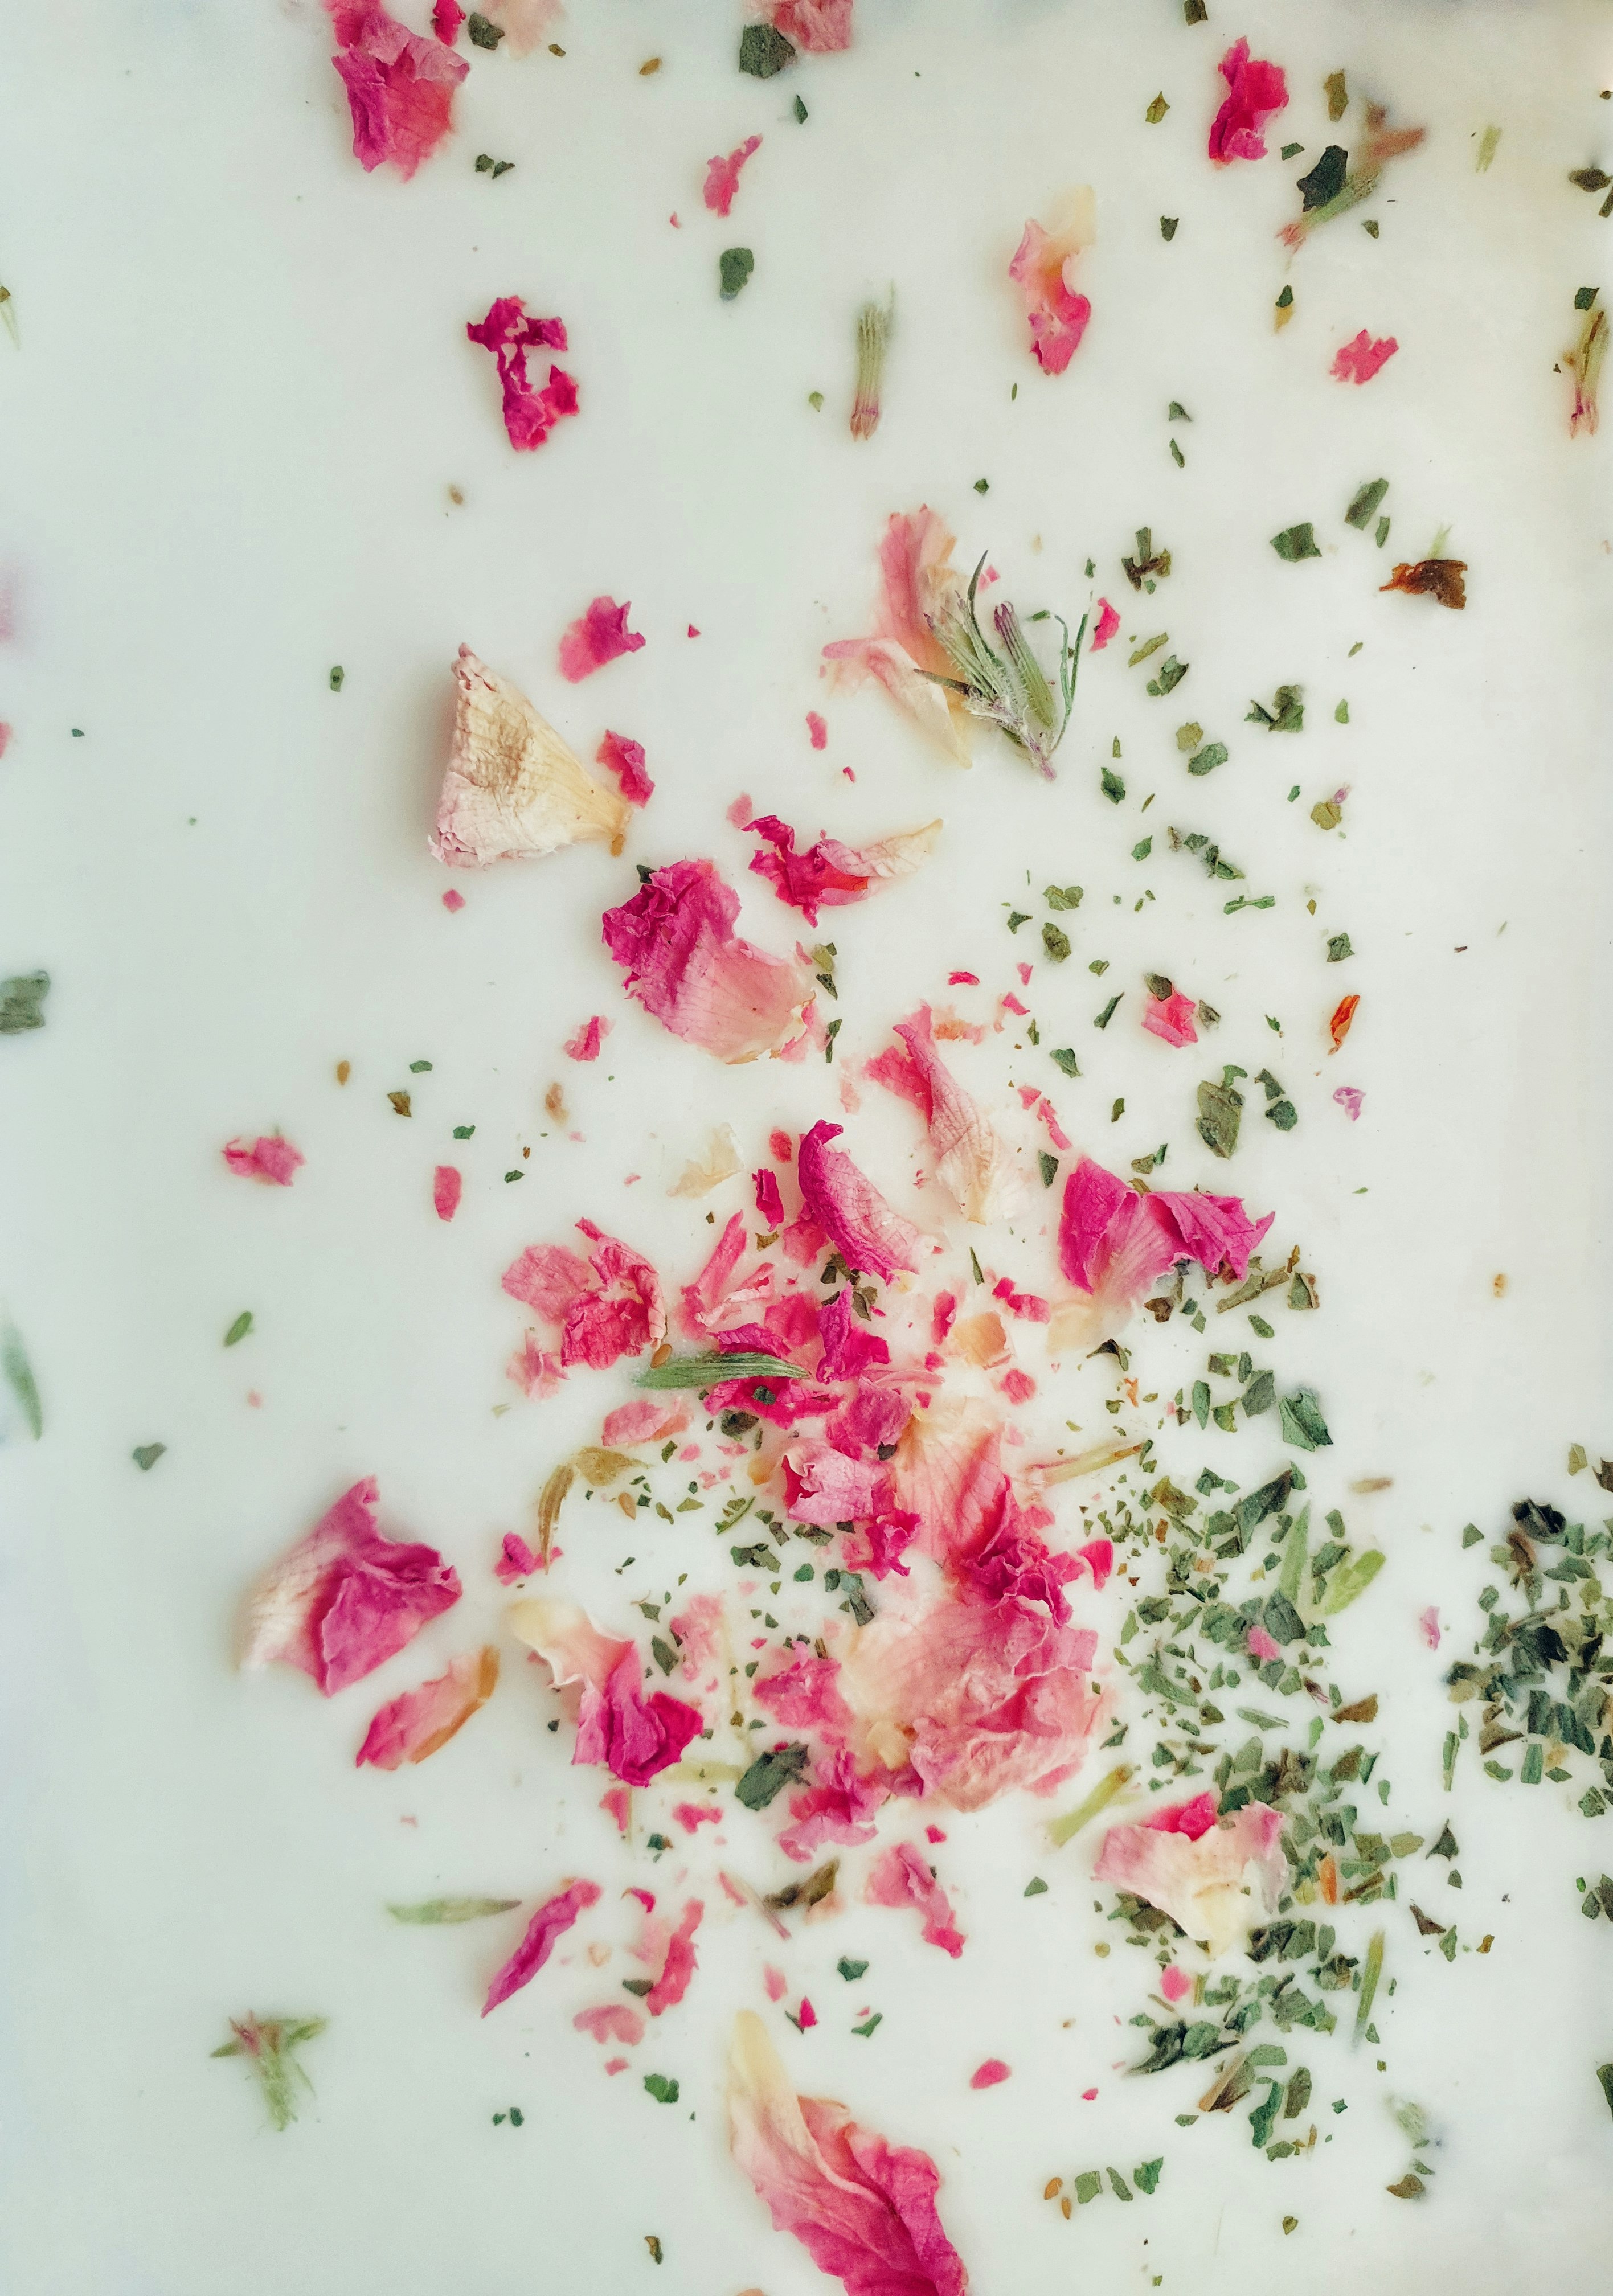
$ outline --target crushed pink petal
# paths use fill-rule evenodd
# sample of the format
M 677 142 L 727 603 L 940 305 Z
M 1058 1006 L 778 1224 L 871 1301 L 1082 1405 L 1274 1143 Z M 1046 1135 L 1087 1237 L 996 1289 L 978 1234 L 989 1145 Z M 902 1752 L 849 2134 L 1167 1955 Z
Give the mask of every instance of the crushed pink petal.
M 846 1153 L 828 1144 L 842 1135 L 843 1127 L 820 1120 L 801 1140 L 797 1152 L 797 1171 L 805 1212 L 835 1244 L 853 1273 L 872 1275 L 887 1284 L 898 1269 L 917 1270 L 919 1236 L 910 1224 L 895 1212 Z
M 1359 1119 L 1365 1093 L 1360 1088 L 1342 1086 L 1335 1090 L 1333 1097 L 1336 1103 L 1342 1107 L 1352 1122 Z
M 646 642 L 643 635 L 631 632 L 626 624 L 631 603 L 619 605 L 606 594 L 595 597 L 583 615 L 568 626 L 561 639 L 559 652 L 561 671 L 570 683 L 579 683 L 615 659 L 640 650 Z
M 912 1906 L 923 1918 L 922 1939 L 958 1959 L 967 1941 L 954 1922 L 950 1901 L 920 1852 L 911 1843 L 893 1844 L 875 1864 L 865 1887 L 865 1901 L 871 1905 L 892 1907 Z
M 231 1172 L 268 1185 L 290 1186 L 295 1173 L 306 1160 L 301 1152 L 278 1134 L 260 1136 L 251 1143 L 238 1137 L 226 1144 L 222 1152 Z
M 1258 160 L 1265 156 L 1266 146 L 1261 131 L 1271 118 L 1288 104 L 1286 79 L 1282 68 L 1270 62 L 1251 57 L 1248 39 L 1241 37 L 1222 57 L 1218 68 L 1228 90 L 1210 127 L 1207 145 L 1209 159 L 1222 166 L 1236 160 Z
M 375 1528 L 378 1486 L 373 1477 L 351 1486 L 309 1533 L 261 1576 L 248 1598 L 242 1664 L 252 1669 L 280 1661 L 300 1669 L 327 1697 L 363 1677 L 407 1645 L 425 1624 L 460 1599 L 457 1573 L 429 1546 L 384 1538 Z
M 461 1201 L 463 1187 L 463 1176 L 457 1168 L 448 1165 L 439 1165 L 434 1170 L 432 1197 L 434 1209 L 440 1220 L 446 1223 L 452 1220 Z
M 611 2003 L 582 2010 L 574 2015 L 572 2021 L 574 2029 L 588 2033 L 602 2046 L 615 2042 L 632 2046 L 642 2041 L 646 2028 L 642 2013 L 625 2003 Z
M 1362 385 L 1374 378 L 1398 348 L 1397 340 L 1392 337 L 1374 340 L 1365 328 L 1338 349 L 1330 371 L 1334 379 Z
M 655 785 L 646 769 L 646 750 L 638 742 L 606 730 L 597 752 L 597 761 L 615 774 L 624 800 L 636 807 L 643 807 L 653 794 Z
M 811 974 L 804 964 L 773 955 L 734 934 L 738 898 L 709 860 L 675 862 L 655 872 L 629 901 L 605 914 L 601 926 L 606 947 L 625 973 L 626 990 L 671 1032 L 728 1062 L 744 1062 L 778 1049 L 812 992 Z
M 1105 597 L 1099 600 L 1099 611 L 1090 640 L 1090 652 L 1103 650 L 1110 643 L 1120 628 L 1121 618 L 1115 608 Z
M 1172 1046 L 1180 1047 L 1197 1042 L 1197 1033 L 1194 1024 L 1196 1001 L 1182 992 L 1176 991 L 1164 999 L 1149 996 L 1143 1012 L 1142 1025 L 1145 1030 L 1155 1035 Z
M 544 385 L 535 386 L 528 373 L 528 351 L 536 348 L 566 348 L 566 331 L 561 320 L 528 317 L 522 297 L 510 296 L 496 299 L 481 321 L 466 324 L 466 338 L 494 354 L 502 395 L 503 418 L 510 445 L 519 451 L 533 451 L 544 443 L 558 421 L 579 412 L 575 379 L 559 366 L 550 364 Z
M 595 1015 L 582 1023 L 573 1037 L 565 1042 L 563 1048 L 567 1056 L 579 1062 L 593 1062 L 599 1058 L 605 1035 L 609 1032 L 612 1023 L 601 1016 Z
M 385 1703 L 375 1715 L 356 1758 L 356 1765 L 394 1770 L 404 1763 L 419 1764 L 446 1744 L 487 1701 L 498 1682 L 498 1666 L 497 1652 L 490 1647 L 456 1658 L 442 1675 Z
M 704 206 L 713 214 L 725 218 L 729 215 L 738 186 L 740 173 L 745 163 L 760 146 L 761 135 L 753 135 L 728 154 L 714 156 L 709 163 L 703 193 Z
M 450 130 L 454 90 L 468 71 L 468 64 L 438 40 L 417 37 L 391 17 L 380 0 L 325 0 L 338 46 L 333 62 L 348 94 L 353 135 L 353 152 L 367 173 L 388 162 L 407 180 Z
M 558 1939 L 601 1896 L 599 1886 L 588 1880 L 573 1881 L 539 1907 L 515 1952 L 492 1979 L 481 2013 L 483 2016 L 532 1980 L 549 1958 Z
M 972 2090 L 983 2090 L 998 2085 L 1010 2078 L 1010 2067 L 1000 2059 L 989 2058 L 979 2066 L 971 2077 L 969 2085 Z

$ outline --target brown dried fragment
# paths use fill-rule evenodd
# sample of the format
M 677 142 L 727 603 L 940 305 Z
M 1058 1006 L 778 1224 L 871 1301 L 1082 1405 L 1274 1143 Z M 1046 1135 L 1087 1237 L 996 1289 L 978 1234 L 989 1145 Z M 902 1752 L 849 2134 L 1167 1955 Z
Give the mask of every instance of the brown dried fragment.
M 1044 2188 L 1043 2196 L 1044 2200 L 1049 2200 L 1058 2197 L 1062 2189 L 1062 2179 L 1056 2177 L 1049 2180 Z
M 1420 2177 L 1409 2170 L 1402 2179 L 1387 2186 L 1387 2190 L 1394 2196 L 1408 2200 L 1422 2197 L 1426 2191 L 1426 2186 Z
M 1416 1923 L 1420 1934 L 1423 1936 L 1443 1935 L 1446 1925 L 1426 1915 L 1413 1901 L 1410 1908 Z
M 569 1120 L 563 1086 L 559 1082 L 555 1082 L 547 1089 L 544 1103 L 546 1111 L 555 1123 L 564 1123 Z
M 1378 1710 L 1378 1697 L 1375 1693 L 1362 1699 L 1335 1710 L 1331 1718 L 1337 1723 L 1369 1723 L 1376 1718 Z
M 345 1086 L 351 1075 L 351 1062 L 345 1059 L 337 1063 L 335 1070 L 336 1079 L 339 1085 Z
M 569 1461 L 554 1470 L 545 1483 L 536 1503 L 535 1521 L 538 1534 L 539 1556 L 546 1566 L 563 1504 L 574 1479 L 575 1469 Z
M 1444 559 L 1432 559 L 1412 563 L 1397 563 L 1388 582 L 1379 587 L 1383 591 L 1397 591 L 1410 594 L 1431 594 L 1443 605 L 1456 611 L 1466 607 L 1465 580 L 1467 562 Z

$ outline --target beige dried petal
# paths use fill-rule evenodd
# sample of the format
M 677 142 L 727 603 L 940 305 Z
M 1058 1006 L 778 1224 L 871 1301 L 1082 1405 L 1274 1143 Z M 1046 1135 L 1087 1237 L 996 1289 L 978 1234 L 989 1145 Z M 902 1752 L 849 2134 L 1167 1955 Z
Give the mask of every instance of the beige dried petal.
M 606 840 L 614 853 L 621 850 L 630 811 L 625 800 L 590 776 L 566 744 L 519 690 L 486 666 L 464 644 L 454 668 L 458 691 L 451 751 L 444 779 L 430 849 L 449 866 L 481 867 L 499 859 L 537 857 L 579 840 Z
M 674 1198 L 699 1198 L 722 1183 L 737 1175 L 741 1169 L 737 1141 L 730 1126 L 723 1125 L 712 1129 L 703 1157 L 688 1162 L 668 1193 Z

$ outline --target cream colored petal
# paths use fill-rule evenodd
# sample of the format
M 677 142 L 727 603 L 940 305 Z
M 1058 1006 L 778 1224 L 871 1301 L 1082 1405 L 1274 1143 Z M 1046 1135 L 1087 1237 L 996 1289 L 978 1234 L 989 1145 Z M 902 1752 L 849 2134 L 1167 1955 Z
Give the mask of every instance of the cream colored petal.
M 451 750 L 440 799 L 431 850 L 449 865 L 481 867 L 500 859 L 538 857 L 576 841 L 600 840 L 621 851 L 630 812 L 625 800 L 589 775 L 571 750 L 518 689 L 485 666 L 466 645 L 454 666 L 458 692 Z

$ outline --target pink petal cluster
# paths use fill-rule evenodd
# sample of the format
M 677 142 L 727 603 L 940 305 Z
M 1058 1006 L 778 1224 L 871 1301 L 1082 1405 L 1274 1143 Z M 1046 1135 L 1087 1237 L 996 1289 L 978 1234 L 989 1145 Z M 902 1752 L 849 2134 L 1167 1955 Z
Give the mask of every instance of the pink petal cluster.
M 1008 1213 L 1020 1192 L 1012 1157 L 979 1106 L 943 1064 L 936 1052 L 932 1010 L 926 1004 L 909 1019 L 893 1024 L 906 1053 L 886 1052 L 867 1065 L 869 1077 L 913 1101 L 923 1114 L 937 1160 L 937 1176 L 972 1224 L 987 1225 Z
M 1093 1874 L 1168 1914 L 1184 1932 L 1215 1956 L 1241 1940 L 1250 1925 L 1275 1915 L 1288 1870 L 1280 1842 L 1286 1819 L 1273 1808 L 1252 1802 L 1218 1822 L 1212 1796 L 1206 1794 L 1173 1809 L 1155 1811 L 1147 1822 L 1114 1827 L 1107 1833 Z
M 529 1246 L 504 1274 L 501 1286 L 508 1295 L 531 1307 L 546 1322 L 561 1327 L 561 1365 L 606 1368 L 623 1357 L 658 1345 L 666 1333 L 666 1319 L 659 1280 L 651 1263 L 585 1218 L 576 1224 L 595 1246 L 587 1261 L 562 1245 Z
M 1142 1014 L 1142 1028 L 1173 1046 L 1181 1047 L 1198 1041 L 1194 1021 L 1196 1001 L 1181 991 L 1174 991 L 1169 996 L 1162 998 L 1150 996 Z
M 575 379 L 557 365 L 550 365 L 547 383 L 539 390 L 531 381 L 526 359 L 531 348 L 567 348 L 566 330 L 562 320 L 528 317 L 520 296 L 497 298 L 481 321 L 466 324 L 467 338 L 494 354 L 502 392 L 503 418 L 511 446 L 520 451 L 532 451 L 543 444 L 558 420 L 579 412 Z
M 656 786 L 646 769 L 646 751 L 641 742 L 606 730 L 597 752 L 597 761 L 615 774 L 623 798 L 636 808 L 646 805 Z
M 354 153 L 367 172 L 388 161 L 407 179 L 450 130 L 453 91 L 467 73 L 468 64 L 438 41 L 415 36 L 391 16 L 381 0 L 326 0 L 338 46 L 333 62 L 346 88 L 351 115 Z
M 776 2228 L 794 2233 L 823 2272 L 840 2278 L 849 2296 L 967 2296 L 967 2276 L 935 2212 L 938 2172 L 927 2153 L 893 2144 L 861 2126 L 837 2102 L 796 2096 L 756 2014 L 744 2011 L 737 2016 L 729 2062 L 728 2109 L 733 2158 L 769 2210 Z
M 961 718 L 953 710 L 944 686 L 934 682 L 955 675 L 951 660 L 934 635 L 934 619 L 960 607 L 965 589 L 951 561 L 956 539 L 939 515 L 923 505 L 916 512 L 893 514 L 879 548 L 881 596 L 874 636 L 831 643 L 824 648 L 825 660 L 840 681 L 853 686 L 869 676 L 960 764 L 970 760 Z
M 861 1846 L 874 1838 L 873 1815 L 890 1798 L 891 1787 L 883 1775 L 862 1776 L 850 1753 L 838 1748 L 815 1759 L 811 1784 L 792 1796 L 788 1806 L 792 1823 L 778 1837 L 778 1846 L 790 1858 L 805 1864 L 823 1845 Z
M 509 1617 L 513 1631 L 549 1665 L 556 1688 L 576 1690 L 577 1734 L 572 1758 L 573 1765 L 601 1764 L 629 1786 L 641 1786 L 676 1760 L 703 1725 L 699 1710 L 659 1691 L 646 1698 L 642 1686 L 643 1670 L 634 1643 L 604 1636 L 577 1605 L 543 1598 L 531 1598 L 514 1606 Z
M 801 911 L 810 924 L 817 924 L 819 909 L 858 903 L 884 884 L 913 873 L 927 857 L 942 825 L 938 819 L 918 830 L 901 833 L 862 849 L 852 848 L 824 834 L 811 847 L 796 852 L 794 830 L 777 816 L 758 816 L 745 825 L 774 849 L 757 852 L 750 863 L 751 870 L 771 882 L 780 899 Z
M 1370 381 L 1398 349 L 1398 342 L 1394 337 L 1373 340 L 1367 330 L 1363 329 L 1355 337 L 1343 345 L 1337 353 L 1331 369 L 1332 378 L 1362 385 Z
M 1022 239 L 1009 266 L 1009 276 L 1022 287 L 1025 301 L 1033 355 L 1045 373 L 1064 373 L 1082 340 L 1092 312 L 1089 298 L 1074 290 L 1074 280 L 1081 255 L 1091 245 L 1094 236 L 1092 193 L 1088 189 L 1070 196 L 1050 232 L 1034 218 L 1026 221 Z
M 1223 56 L 1218 67 L 1228 90 L 1208 132 L 1208 155 L 1213 161 L 1224 165 L 1237 159 L 1257 160 L 1265 156 L 1266 147 L 1261 130 L 1274 114 L 1286 107 L 1288 100 L 1283 69 L 1269 61 L 1252 59 L 1248 41 L 1241 37 Z
M 714 156 L 709 162 L 703 194 L 704 205 L 713 214 L 725 218 L 728 216 L 738 187 L 740 172 L 745 164 L 761 145 L 761 135 L 753 135 L 729 154 Z
M 745 1062 L 778 1049 L 811 990 L 811 976 L 805 964 L 772 955 L 734 933 L 739 899 L 712 863 L 691 859 L 657 870 L 629 901 L 605 913 L 601 924 L 606 947 L 624 972 L 626 990 L 671 1032 L 728 1062 Z
M 841 1252 L 849 1269 L 888 1283 L 898 1269 L 915 1270 L 918 1266 L 918 1231 L 894 1211 L 847 1154 L 828 1144 L 844 1131 L 841 1126 L 820 1120 L 802 1138 L 797 1152 L 797 1175 L 806 1213 Z
M 626 625 L 631 602 L 619 605 L 605 594 L 593 599 L 583 614 L 566 627 L 559 645 L 560 669 L 569 682 L 579 683 L 615 659 L 640 650 L 646 642 L 643 635 L 631 632 Z
M 462 1589 L 456 1573 L 430 1546 L 388 1539 L 375 1529 L 378 1483 L 369 1477 L 350 1488 L 309 1534 L 260 1577 L 248 1596 L 241 1663 L 251 1669 L 282 1661 L 305 1671 L 326 1697 L 360 1679 L 407 1645 L 427 1622 L 457 1602 Z
M 237 1137 L 227 1144 L 222 1152 L 228 1168 L 236 1175 L 265 1184 L 289 1187 L 296 1171 L 306 1161 L 304 1156 L 287 1140 L 277 1135 L 259 1136 L 251 1143 Z
M 489 1646 L 455 1659 L 442 1675 L 387 1702 L 375 1715 L 356 1758 L 356 1765 L 394 1770 L 404 1763 L 419 1764 L 448 1742 L 492 1694 L 500 1672 L 497 1651 Z
M 878 1906 L 916 1908 L 923 1917 L 922 1940 L 941 1948 L 955 1959 L 961 1955 L 966 1940 L 955 1923 L 950 1901 L 925 1858 L 912 1843 L 893 1844 L 873 1866 L 865 1886 L 865 1902 Z
M 604 1037 L 610 1030 L 611 1023 L 601 1016 L 595 1015 L 582 1023 L 574 1036 L 564 1043 L 563 1049 L 568 1057 L 580 1062 L 593 1062 L 599 1058 Z
M 588 1880 L 573 1880 L 539 1907 L 515 1952 L 492 1979 L 481 2014 L 484 2015 L 531 1982 L 550 1956 L 560 1936 L 574 1925 L 580 1915 L 599 1901 L 600 1887 Z
M 1139 1196 L 1125 1182 L 1083 1156 L 1066 1184 L 1059 1230 L 1059 1261 L 1066 1277 L 1108 1314 L 1123 1323 L 1159 1275 L 1179 1259 L 1194 1259 L 1213 1275 L 1224 1272 L 1239 1282 L 1246 1275 L 1251 1253 L 1271 1226 L 1273 1214 L 1254 1223 L 1237 1198 L 1165 1191 Z

